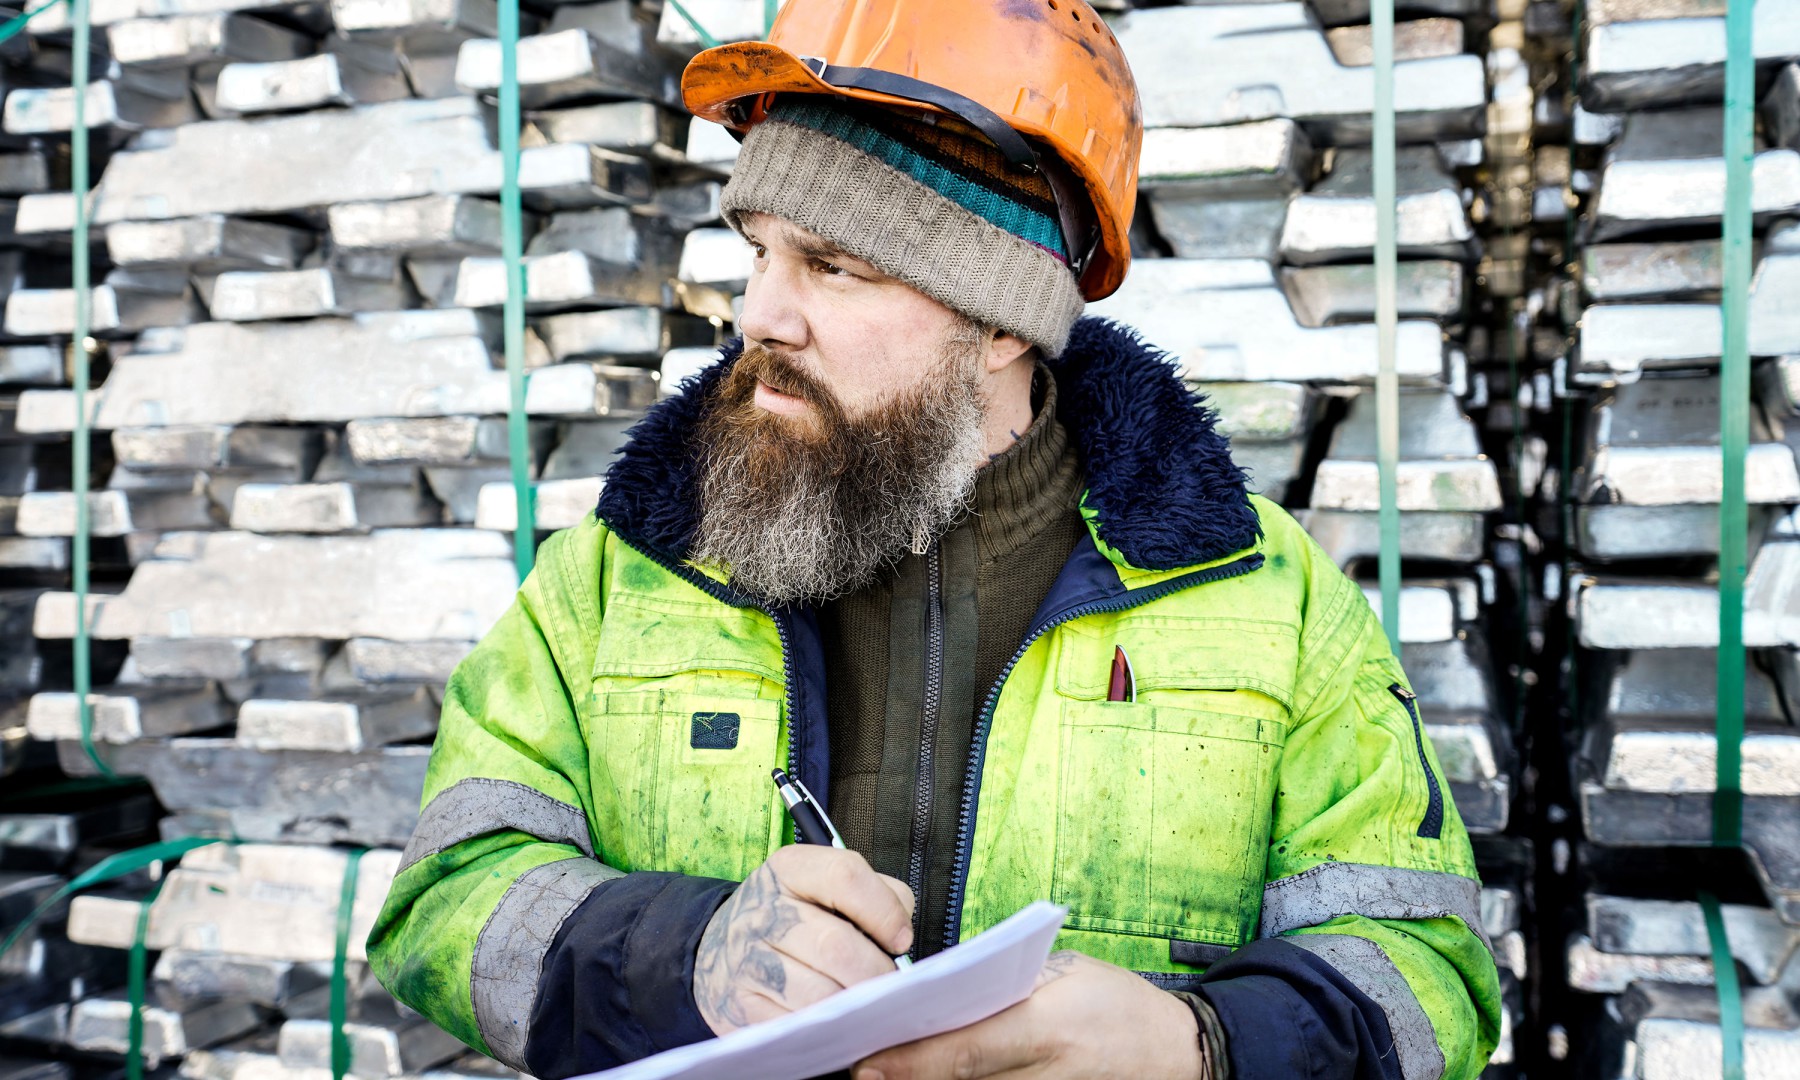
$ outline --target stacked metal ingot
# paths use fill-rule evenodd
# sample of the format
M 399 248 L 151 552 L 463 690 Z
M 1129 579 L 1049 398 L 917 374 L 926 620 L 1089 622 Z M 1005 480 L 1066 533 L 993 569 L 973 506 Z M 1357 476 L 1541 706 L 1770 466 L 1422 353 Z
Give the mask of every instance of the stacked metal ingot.
M 241 1076 L 316 1077 L 331 1068 L 333 972 L 342 956 L 345 1033 L 350 1048 L 349 1075 L 370 1080 L 419 1075 L 509 1077 L 518 1075 L 475 1053 L 389 996 L 369 975 L 363 945 L 399 862 L 399 851 L 378 848 L 356 857 L 339 850 L 282 845 L 220 844 L 193 849 L 150 890 L 147 881 L 124 881 L 77 896 L 56 912 L 57 936 L 31 939 L 33 957 L 51 943 L 62 951 L 43 965 L 60 970 L 51 983 L 76 982 L 75 996 L 11 1018 L 0 1030 L 20 1044 L 65 1047 L 92 1059 L 115 1059 L 129 1052 L 132 1013 L 141 1016 L 140 1052 L 146 1066 L 196 1078 Z M 140 943 L 156 957 L 142 999 L 132 1000 L 123 976 L 124 951 Z M 349 919 L 340 921 L 340 906 L 350 904 Z
M 1635 1078 L 1721 1075 L 1719 1010 L 1696 888 L 1729 892 L 1725 925 L 1743 982 L 1748 1076 L 1788 1076 L 1800 1069 L 1800 1021 L 1791 1006 L 1797 970 L 1767 951 L 1800 929 L 1800 793 L 1792 780 L 1800 748 L 1794 705 L 1799 599 L 1791 580 L 1800 560 L 1794 517 L 1800 491 L 1788 374 L 1800 347 L 1800 142 L 1792 119 L 1800 113 L 1800 6 L 1786 0 L 1756 4 L 1752 41 L 1763 95 L 1752 167 L 1755 266 L 1747 309 L 1754 380 L 1744 474 L 1751 551 L 1744 624 L 1743 854 L 1706 873 L 1635 874 L 1645 859 L 1685 867 L 1714 841 L 1720 509 L 1722 472 L 1720 373 L 1724 315 L 1721 227 L 1725 206 L 1724 115 L 1725 5 L 1678 0 L 1606 0 L 1587 4 L 1579 38 L 1580 64 L 1565 116 L 1543 118 L 1563 144 L 1539 161 L 1538 206 L 1578 215 L 1556 225 L 1559 272 L 1543 285 L 1541 350 L 1555 355 L 1557 390 L 1567 417 L 1567 466 L 1544 494 L 1562 528 L 1567 578 L 1555 571 L 1544 580 L 1565 601 L 1570 647 L 1562 681 L 1569 709 L 1566 743 L 1574 752 L 1568 797 L 1584 840 L 1569 868 L 1572 901 L 1586 906 L 1572 923 L 1563 965 L 1575 997 L 1606 994 L 1602 1018 L 1568 1034 L 1592 1074 Z M 1570 329 L 1566 351 L 1547 332 L 1559 319 Z
M 77 407 L 64 357 L 77 317 L 70 277 L 76 198 L 66 187 L 72 109 L 67 8 L 49 8 L 7 46 L 0 194 L 13 226 L 0 240 L 0 764 L 0 791 L 108 770 L 149 780 L 129 796 L 87 794 L 83 814 L 12 822 L 0 801 L 0 875 L 7 920 L 104 854 L 86 838 L 59 862 L 19 853 L 133 810 L 142 839 L 221 836 L 257 843 L 197 850 L 168 875 L 146 927 L 156 973 L 144 1018 L 146 1062 L 200 1080 L 275 1073 L 313 1078 L 331 1064 L 326 1002 L 346 844 L 366 846 L 349 942 L 354 1076 L 509 1075 L 386 998 L 360 961 L 363 938 L 415 822 L 444 680 L 510 602 L 517 583 L 510 533 L 520 525 L 511 471 L 500 310 L 506 296 L 495 97 L 501 61 L 492 0 L 339 1 L 113 0 L 93 5 L 93 80 L 84 97 L 93 153 L 89 520 L 95 566 L 86 621 L 93 658 L 87 727 L 71 688 L 76 611 L 68 570 L 77 516 L 70 474 Z M 539 534 L 576 523 L 593 508 L 609 457 L 658 392 L 660 357 L 672 348 L 714 346 L 724 322 L 689 313 L 676 283 L 685 234 L 716 222 L 721 171 L 690 162 L 675 80 L 696 43 L 672 9 L 633 0 L 527 8 L 518 54 L 522 83 L 528 471 Z M 9 1049 L 0 1077 L 59 1080 L 64 1061 L 118 1060 L 130 1012 L 121 965 L 152 881 L 141 873 L 55 911 L 4 959 L 0 1016 Z M 65 954 L 93 968 L 56 969 Z

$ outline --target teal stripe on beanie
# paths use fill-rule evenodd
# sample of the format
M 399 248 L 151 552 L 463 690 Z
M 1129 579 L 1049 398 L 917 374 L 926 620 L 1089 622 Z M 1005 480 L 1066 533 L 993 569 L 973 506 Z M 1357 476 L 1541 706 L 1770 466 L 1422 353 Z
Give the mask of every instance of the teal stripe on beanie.
M 930 188 L 992 224 L 1034 244 L 1067 263 L 1067 252 L 1058 221 L 946 168 L 898 140 L 855 118 L 846 111 L 803 100 L 779 100 L 772 109 L 769 118 L 799 125 L 839 139 Z

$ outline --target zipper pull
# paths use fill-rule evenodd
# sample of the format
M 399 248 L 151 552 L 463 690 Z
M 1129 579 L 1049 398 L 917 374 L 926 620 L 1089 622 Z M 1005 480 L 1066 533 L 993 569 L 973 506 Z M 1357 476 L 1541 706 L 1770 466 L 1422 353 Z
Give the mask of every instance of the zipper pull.
M 1391 693 L 1407 702 L 1413 702 L 1417 700 L 1414 693 L 1399 683 L 1394 683 L 1388 688 Z
M 924 529 L 920 529 L 915 532 L 912 541 L 912 554 L 920 556 L 927 554 L 930 545 Z

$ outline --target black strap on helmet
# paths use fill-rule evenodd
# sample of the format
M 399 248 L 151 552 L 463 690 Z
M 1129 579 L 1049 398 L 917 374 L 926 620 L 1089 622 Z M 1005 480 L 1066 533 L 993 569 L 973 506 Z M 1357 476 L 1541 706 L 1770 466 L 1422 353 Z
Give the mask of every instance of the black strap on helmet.
M 1045 161 L 1027 139 L 992 110 L 963 95 L 931 83 L 879 69 L 833 65 L 816 56 L 799 58 L 818 79 L 835 88 L 860 89 L 936 106 L 974 126 L 996 146 L 1013 166 L 1027 172 L 1043 174 L 1050 185 L 1058 210 L 1059 223 L 1072 270 L 1078 281 L 1083 275 L 1101 239 L 1097 225 L 1082 228 L 1076 223 L 1087 203 L 1084 187 L 1060 160 Z

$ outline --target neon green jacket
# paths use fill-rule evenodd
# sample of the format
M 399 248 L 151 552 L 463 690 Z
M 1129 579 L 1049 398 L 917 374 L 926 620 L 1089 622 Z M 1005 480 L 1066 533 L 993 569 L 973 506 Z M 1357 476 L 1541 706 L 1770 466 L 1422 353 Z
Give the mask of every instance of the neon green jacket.
M 1501 1006 L 1496 965 L 1482 929 L 1473 854 L 1407 684 L 1364 597 L 1280 507 L 1245 493 L 1220 436 L 1163 359 L 1112 325 L 1084 319 L 1056 370 L 1064 421 L 1086 461 L 1088 539 L 1072 555 L 978 719 L 965 782 L 948 940 L 966 939 L 1040 897 L 1070 908 L 1059 943 L 1207 998 L 1223 1024 L 1236 1077 L 1476 1077 L 1498 1042 Z M 550 538 L 513 606 L 452 677 L 425 788 L 421 821 L 368 945 L 375 972 L 396 996 L 477 1048 L 544 1078 L 594 1070 L 707 1036 L 690 994 L 699 932 L 732 887 L 789 837 L 768 771 L 782 765 L 820 794 L 827 775 L 824 675 L 815 611 L 764 610 L 681 558 L 694 528 L 685 435 L 725 360 L 651 415 L 608 476 L 599 517 Z M 1106 702 L 1106 673 L 1116 644 L 1134 658 L 1136 701 Z

